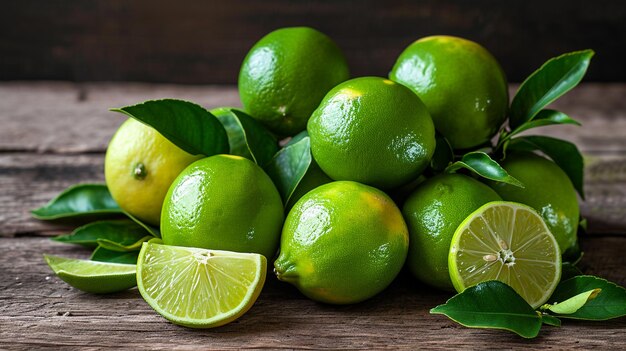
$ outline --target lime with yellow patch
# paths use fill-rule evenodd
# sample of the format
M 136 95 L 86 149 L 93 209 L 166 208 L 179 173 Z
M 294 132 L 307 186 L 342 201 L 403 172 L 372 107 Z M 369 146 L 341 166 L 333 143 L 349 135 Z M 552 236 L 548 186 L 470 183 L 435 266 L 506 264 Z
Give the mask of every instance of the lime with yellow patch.
M 408 231 L 400 211 L 389 197 L 381 191 L 366 185 L 349 181 L 338 181 L 323 185 L 307 193 L 297 202 L 289 213 L 283 229 L 279 256 L 274 264 L 276 274 L 279 280 L 293 284 L 305 295 L 317 301 L 334 304 L 347 304 L 359 302 L 372 297 L 387 287 L 401 270 L 406 258 L 408 247 Z
M 164 199 L 169 187 L 180 172 L 193 162 L 204 156 L 198 155 L 192 155 L 184 151 L 172 143 L 153 128 L 131 118 L 123 123 L 110 141 L 105 158 L 105 178 L 107 186 L 113 198 L 122 209 L 143 221 L 158 227 Z

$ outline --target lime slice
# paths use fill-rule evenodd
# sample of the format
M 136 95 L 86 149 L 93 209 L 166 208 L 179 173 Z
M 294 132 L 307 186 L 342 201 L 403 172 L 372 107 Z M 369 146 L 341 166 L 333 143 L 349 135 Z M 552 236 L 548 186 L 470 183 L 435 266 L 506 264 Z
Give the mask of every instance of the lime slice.
M 51 255 L 43 255 L 47 263 L 57 276 L 70 285 L 85 292 L 102 294 L 115 292 L 125 290 L 136 286 L 136 265 L 132 264 L 124 264 L 65 258 Z
M 499 280 L 509 285 L 534 308 L 541 306 L 551 295 L 560 279 L 561 273 L 561 255 L 556 241 L 543 220 L 532 208 L 519 203 L 498 201 L 485 204 L 466 218 L 457 229 L 452 239 L 448 261 L 451 280 L 456 290 L 460 292 L 466 288 L 488 280 Z
M 251 308 L 261 292 L 266 276 L 266 259 L 263 255 L 164 245 L 149 242 L 143 244 L 138 260 L 137 271 L 138 288 L 145 301 L 161 315 L 175 324 L 196 328 L 210 328 L 226 324 L 240 317 Z

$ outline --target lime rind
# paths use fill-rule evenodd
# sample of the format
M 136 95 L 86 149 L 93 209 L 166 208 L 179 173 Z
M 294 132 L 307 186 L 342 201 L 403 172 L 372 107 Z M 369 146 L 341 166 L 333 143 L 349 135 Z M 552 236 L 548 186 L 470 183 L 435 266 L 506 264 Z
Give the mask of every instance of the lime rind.
M 448 260 L 450 276 L 454 287 L 459 293 L 466 288 L 487 280 L 499 280 L 509 285 L 529 303 L 533 308 L 537 308 L 547 301 L 559 282 L 561 274 L 561 254 L 556 240 L 539 214 L 529 206 L 513 202 L 495 201 L 484 205 L 471 214 L 460 224 L 452 238 Z
M 139 257 L 137 266 L 138 288 L 145 301 L 156 311 L 172 323 L 193 328 L 208 328 L 217 327 L 233 321 L 245 314 L 252 306 L 261 292 L 266 276 L 266 259 L 264 255 L 164 245 L 151 242 L 143 244 Z
M 46 262 L 58 277 L 73 287 L 86 292 L 100 294 L 111 293 L 126 290 L 136 285 L 136 265 L 104 262 L 76 259 L 66 258 L 49 255 L 44 255 Z

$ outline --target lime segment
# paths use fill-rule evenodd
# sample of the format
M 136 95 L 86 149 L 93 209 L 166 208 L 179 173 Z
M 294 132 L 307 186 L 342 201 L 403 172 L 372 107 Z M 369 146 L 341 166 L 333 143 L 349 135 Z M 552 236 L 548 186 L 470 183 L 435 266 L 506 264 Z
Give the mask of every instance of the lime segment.
M 451 279 L 456 290 L 460 292 L 466 288 L 488 280 L 499 280 L 509 285 L 529 303 L 533 308 L 537 308 L 547 301 L 559 282 L 561 274 L 561 255 L 556 241 L 543 220 L 532 208 L 518 203 L 497 201 L 486 204 L 468 216 L 457 229 L 452 240 L 449 255 L 449 269 Z
M 149 242 L 143 244 L 139 257 L 137 266 L 138 288 L 145 301 L 161 315 L 175 324 L 196 328 L 210 328 L 226 324 L 240 317 L 254 304 L 262 289 L 266 274 L 266 259 L 263 255 L 164 245 Z
M 57 276 L 70 285 L 82 291 L 93 293 L 110 293 L 128 289 L 136 285 L 136 265 L 132 264 L 125 264 L 102 262 L 86 260 L 65 258 L 56 256 L 43 255 L 47 263 Z

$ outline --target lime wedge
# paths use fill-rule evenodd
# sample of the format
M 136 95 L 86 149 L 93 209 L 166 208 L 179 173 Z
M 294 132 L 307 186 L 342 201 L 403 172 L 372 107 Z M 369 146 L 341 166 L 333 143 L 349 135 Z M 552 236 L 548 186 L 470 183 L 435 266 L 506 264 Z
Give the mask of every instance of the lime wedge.
M 143 244 L 138 260 L 137 271 L 138 288 L 145 301 L 161 315 L 175 324 L 196 328 L 210 328 L 226 324 L 240 317 L 251 308 L 261 292 L 266 276 L 266 259 L 263 255 L 163 245 L 152 242 L 148 242 Z
M 537 308 L 547 301 L 560 280 L 561 272 L 561 254 L 556 241 L 543 220 L 532 208 L 519 203 L 498 201 L 485 204 L 466 218 L 458 227 L 452 239 L 448 261 L 450 276 L 456 291 L 461 292 L 466 288 L 488 280 L 499 280 L 509 285 L 533 307 Z
M 136 265 L 132 264 L 124 264 L 65 258 L 51 255 L 43 255 L 47 263 L 57 276 L 70 285 L 85 292 L 102 294 L 115 292 L 125 290 L 136 286 Z

